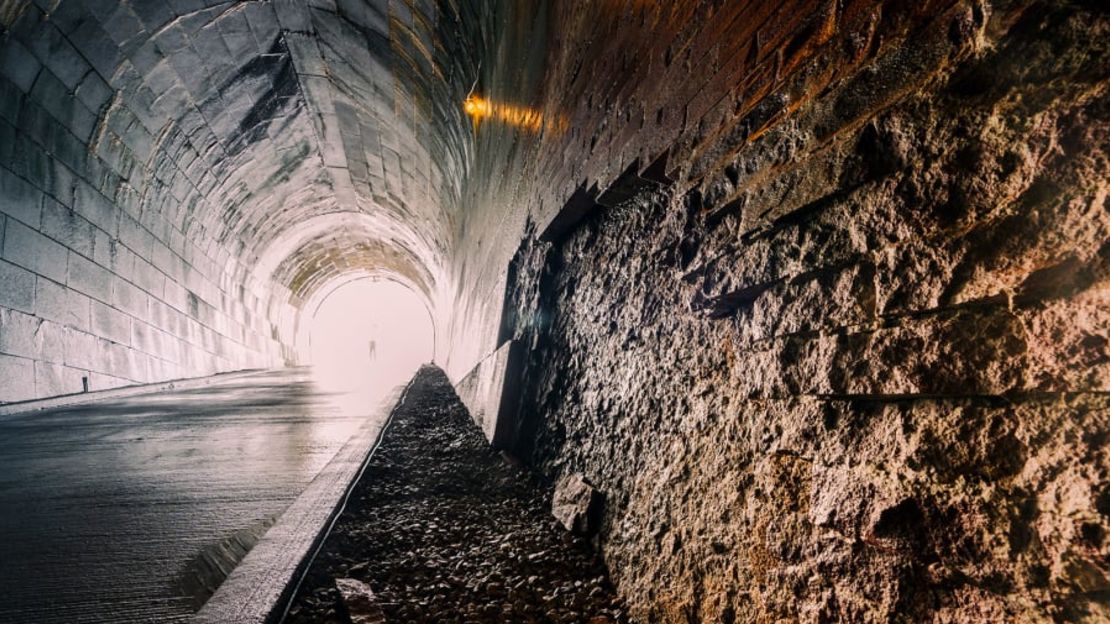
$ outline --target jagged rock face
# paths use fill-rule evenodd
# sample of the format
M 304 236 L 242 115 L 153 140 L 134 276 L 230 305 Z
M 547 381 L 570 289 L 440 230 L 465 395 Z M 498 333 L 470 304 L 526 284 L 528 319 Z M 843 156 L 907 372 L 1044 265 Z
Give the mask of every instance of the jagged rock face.
M 739 148 L 719 154 L 719 173 L 700 174 L 697 158 L 679 163 L 678 183 L 593 214 L 554 247 L 528 240 L 513 264 L 507 334 L 531 344 L 517 449 L 552 478 L 579 472 L 607 497 L 600 544 L 619 588 L 639 622 L 885 621 L 1104 621 L 1110 584 L 1110 462 L 1106 442 L 1110 433 L 1110 214 L 1107 210 L 1107 20 L 1099 7 L 1078 3 L 986 5 L 923 29 L 892 54 L 877 58 Z

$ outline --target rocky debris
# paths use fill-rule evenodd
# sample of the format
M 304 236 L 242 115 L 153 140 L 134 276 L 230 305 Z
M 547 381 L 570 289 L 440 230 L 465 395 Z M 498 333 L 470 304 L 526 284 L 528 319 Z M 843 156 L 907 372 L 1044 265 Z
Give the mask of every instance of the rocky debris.
M 605 569 L 587 541 L 564 530 L 550 514 L 551 493 L 520 468 L 505 461 L 497 451 L 492 450 L 459 401 L 442 371 L 427 367 L 417 375 L 335 527 L 306 576 L 285 621 L 289 623 L 347 623 L 344 592 L 364 583 L 388 622 L 487 622 L 615 624 L 628 621 Z
M 335 581 L 336 588 L 340 594 L 346 612 L 351 624 L 385 624 L 387 620 L 383 611 L 374 593 L 369 585 L 355 579 L 347 578 L 340 578 Z
M 580 473 L 571 473 L 563 476 L 555 487 L 552 504 L 552 513 L 567 530 L 583 535 L 593 534 L 598 528 L 603 500 L 601 493 L 587 483 Z

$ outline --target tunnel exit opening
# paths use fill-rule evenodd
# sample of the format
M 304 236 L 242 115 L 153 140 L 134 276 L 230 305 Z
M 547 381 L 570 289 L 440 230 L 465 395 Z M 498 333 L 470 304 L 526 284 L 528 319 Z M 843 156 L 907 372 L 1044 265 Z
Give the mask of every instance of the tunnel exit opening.
M 432 317 L 424 300 L 409 287 L 388 279 L 363 278 L 343 283 L 326 295 L 312 312 L 309 330 L 309 359 L 318 382 L 328 390 L 367 393 L 379 396 L 410 379 L 421 365 L 433 361 L 435 350 L 435 335 Z

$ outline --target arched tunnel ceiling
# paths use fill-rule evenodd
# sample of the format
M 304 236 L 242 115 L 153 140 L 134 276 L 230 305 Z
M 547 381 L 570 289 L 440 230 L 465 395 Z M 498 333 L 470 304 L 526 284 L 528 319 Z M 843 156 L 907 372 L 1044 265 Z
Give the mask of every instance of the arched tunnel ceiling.
M 306 300 L 321 287 L 335 279 L 350 273 L 379 274 L 389 274 L 401 279 L 428 299 L 431 294 L 431 277 L 415 256 L 407 255 L 403 247 L 382 242 L 364 233 L 340 231 L 325 234 L 307 241 L 285 260 L 273 275 L 281 284 L 288 284 L 294 298 L 298 303 Z
M 257 273 L 260 263 L 270 270 L 280 265 L 279 284 L 299 294 L 337 267 L 370 267 L 395 273 L 426 292 L 447 254 L 465 171 L 471 128 L 458 105 L 477 75 L 484 10 L 465 2 L 375 0 L 214 2 L 210 0 L 40 0 L 5 3 L 2 23 L 16 40 L 40 58 L 58 59 L 51 72 L 84 103 L 69 114 L 91 116 L 86 124 L 88 149 L 125 181 L 117 201 L 163 241 L 176 231 L 224 270 L 230 283 L 269 278 Z M 320 237 L 320 225 L 344 232 Z

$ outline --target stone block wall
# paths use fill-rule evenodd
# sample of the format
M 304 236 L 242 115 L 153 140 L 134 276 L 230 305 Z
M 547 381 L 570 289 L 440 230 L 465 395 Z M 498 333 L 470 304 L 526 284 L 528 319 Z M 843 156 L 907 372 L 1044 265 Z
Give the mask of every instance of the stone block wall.
M 227 245 L 222 245 L 191 217 L 211 196 L 215 183 L 201 134 L 186 139 L 178 119 L 166 114 L 177 77 L 154 47 L 139 48 L 144 25 L 133 10 L 140 11 L 150 31 L 164 19 L 153 2 L 118 8 L 67 3 L 6 3 L 0 13 L 0 382 L 0 403 L 29 399 L 90 390 L 280 364 L 292 354 L 283 345 L 292 328 L 279 292 L 276 305 L 267 292 L 243 293 L 234 278 L 240 267 Z M 141 78 L 134 69 L 145 53 L 151 72 Z
M 645 181 L 618 202 L 599 201 L 567 235 L 543 242 L 529 231 L 508 271 L 508 299 L 501 336 L 530 346 L 515 450 L 551 478 L 578 472 L 607 496 L 601 550 L 637 622 L 1101 621 L 1109 617 L 1110 435 L 1110 239 L 1107 68 L 1110 27 L 1103 10 L 1088 2 L 847 3 L 787 7 L 747 31 L 718 3 L 700 3 L 702 38 L 677 34 L 642 43 L 665 52 L 627 62 L 660 68 L 688 57 L 686 45 L 709 48 L 710 84 L 674 109 L 674 93 L 607 101 L 603 86 L 579 96 L 612 104 L 600 116 L 634 112 L 627 123 L 603 125 L 573 157 L 606 188 L 628 166 L 623 154 L 648 154 L 631 171 Z M 620 63 L 611 57 L 578 57 L 585 75 Z M 657 29 L 669 22 L 646 8 L 644 23 Z M 532 212 L 541 232 L 556 210 Z M 634 92 L 633 79 L 611 83 L 613 91 Z M 725 46 L 747 46 L 758 51 L 726 56 Z M 662 177 L 643 170 L 649 162 L 664 162 Z M 685 119 L 667 140 L 672 114 Z M 748 62 L 748 74 L 720 75 Z
M 189 263 L 71 171 L 65 172 L 80 189 L 69 205 L 0 164 L 0 219 L 3 235 L 0 247 L 0 379 L 0 403 L 79 392 L 95 390 L 283 363 L 280 343 L 274 339 L 264 310 L 249 310 L 216 286 L 215 264 L 198 255 L 196 265 Z M 31 138 L 16 130 L 17 147 L 30 147 Z

